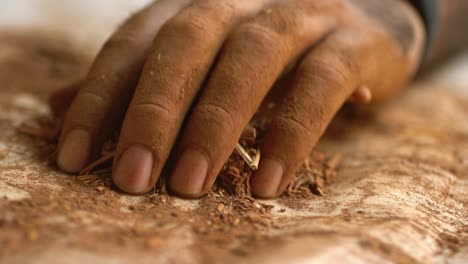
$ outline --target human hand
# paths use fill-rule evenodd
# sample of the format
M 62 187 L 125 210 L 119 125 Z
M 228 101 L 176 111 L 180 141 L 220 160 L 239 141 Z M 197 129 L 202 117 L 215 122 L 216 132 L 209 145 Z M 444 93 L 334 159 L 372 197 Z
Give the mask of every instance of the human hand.
M 98 154 L 103 142 L 115 130 L 121 128 L 114 163 L 112 180 L 124 192 L 139 194 L 149 191 L 159 178 L 171 152 L 176 153 L 176 162 L 169 178 L 169 185 L 176 194 L 185 197 L 200 197 L 210 189 L 223 165 L 233 150 L 243 130 L 279 77 L 285 75 L 291 76 L 290 81 L 281 87 L 282 92 L 261 146 L 262 158 L 251 183 L 252 191 L 256 196 L 270 198 L 281 194 L 322 134 L 334 115 L 349 97 L 366 102 L 371 92 L 374 100 L 381 100 L 400 90 L 413 75 L 419 63 L 424 39 L 423 27 L 417 14 L 405 1 L 395 0 L 199 0 L 160 0 L 130 18 L 106 43 L 97 57 L 76 96 L 70 91 L 66 96 L 74 96 L 65 118 L 59 145 L 58 165 L 67 172 L 77 172 Z M 60 95 L 55 100 L 65 100 Z

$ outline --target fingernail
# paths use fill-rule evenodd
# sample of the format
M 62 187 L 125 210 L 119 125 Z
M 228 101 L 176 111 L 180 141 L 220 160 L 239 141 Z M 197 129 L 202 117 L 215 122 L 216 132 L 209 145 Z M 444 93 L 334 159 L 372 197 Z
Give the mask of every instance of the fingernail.
M 184 152 L 177 163 L 173 173 L 171 176 L 170 181 L 172 189 L 178 194 L 184 196 L 195 196 L 201 194 L 203 190 L 203 188 L 208 171 L 208 162 L 207 158 L 203 154 L 196 150 L 191 150 L 189 149 Z
M 123 191 L 129 193 L 140 193 L 147 190 L 150 182 L 153 165 L 153 154 L 146 148 L 142 146 L 136 145 L 130 147 L 123 153 L 114 173 L 113 178 L 114 183 Z
M 255 195 L 259 197 L 266 198 L 272 198 L 277 196 L 278 189 L 282 179 L 284 172 L 283 167 L 281 163 L 275 160 L 271 159 L 265 159 L 261 161 L 259 168 L 255 174 L 252 180 L 251 184 L 252 190 Z
M 60 168 L 70 173 L 74 173 L 80 171 L 87 163 L 89 159 L 91 148 L 91 141 L 89 132 L 83 129 L 76 129 L 69 132 L 64 141 L 59 151 L 57 162 Z

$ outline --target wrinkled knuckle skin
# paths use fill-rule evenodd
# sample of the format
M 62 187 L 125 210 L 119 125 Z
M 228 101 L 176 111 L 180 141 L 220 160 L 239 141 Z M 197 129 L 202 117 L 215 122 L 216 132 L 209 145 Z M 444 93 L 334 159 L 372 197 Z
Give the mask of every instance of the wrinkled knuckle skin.
M 200 0 L 195 2 L 192 6 L 195 9 L 200 10 L 206 13 L 224 14 L 229 15 L 234 15 L 240 10 L 239 5 L 241 8 L 242 4 L 239 4 L 235 2 L 237 1 L 227 0 Z
M 286 98 L 283 103 L 284 112 L 290 115 L 292 113 L 300 117 L 305 127 L 318 132 L 323 130 L 333 115 L 331 111 L 344 95 L 348 94 L 354 86 L 353 81 L 349 76 L 349 71 L 347 67 L 342 65 L 328 62 L 323 62 L 320 60 L 311 60 L 299 67 L 297 73 L 296 84 L 302 88 L 301 92 L 302 97 L 301 102 L 311 101 L 314 103 L 297 103 L 290 98 Z
M 233 114 L 227 109 L 219 105 L 214 104 L 210 103 L 204 103 L 197 106 L 192 116 L 191 120 L 195 120 L 199 124 L 203 124 L 207 125 L 213 130 L 222 135 L 229 135 L 234 131 L 238 130 L 235 126 L 235 122 Z
M 199 41 L 203 42 L 210 38 L 213 32 L 213 24 L 208 17 L 205 17 L 201 14 L 195 14 L 188 12 L 186 9 L 185 12 L 179 14 L 174 17 L 167 22 L 161 29 L 157 36 L 172 39 L 189 39 L 193 41 Z
M 301 26 L 304 20 L 305 14 L 299 8 L 293 7 L 271 7 L 273 8 L 266 9 L 258 20 L 257 23 L 264 26 L 268 28 L 272 31 L 276 33 L 282 35 L 293 34 L 297 33 L 295 29 Z
M 298 75 L 305 80 L 310 82 L 319 84 L 321 81 L 322 85 L 321 89 L 335 89 L 345 87 L 350 78 L 350 72 L 349 67 L 345 64 L 344 60 L 335 56 L 335 60 L 331 61 L 327 61 L 324 59 L 306 59 L 303 64 L 299 66 L 298 71 Z
M 281 132 L 285 135 L 289 135 L 290 141 L 293 142 L 303 141 L 310 138 L 312 134 L 311 132 L 312 130 L 310 123 L 311 122 L 307 122 L 302 118 L 288 114 L 279 115 L 272 125 L 273 129 L 277 130 Z
M 304 15 L 298 10 L 291 8 L 269 8 L 262 13 L 259 17 L 252 21 L 244 24 L 239 29 L 234 35 L 239 38 L 248 40 L 256 44 L 261 48 L 269 48 L 274 47 L 283 40 L 291 37 L 290 35 L 296 33 L 296 29 L 301 22 Z
M 131 116 L 136 116 L 140 117 L 149 116 L 148 120 L 155 118 L 158 120 L 164 120 L 166 123 L 173 119 L 173 115 L 174 111 L 168 106 L 164 104 L 156 102 L 150 101 L 143 101 L 134 104 L 129 108 L 128 113 Z
M 249 49 L 258 51 L 262 53 L 272 53 L 274 54 L 278 52 L 277 48 L 279 43 L 281 43 L 281 37 L 274 31 L 269 27 L 256 23 L 249 23 L 242 26 L 232 34 L 231 39 L 231 43 L 243 43 L 242 47 L 243 46 L 249 47 Z

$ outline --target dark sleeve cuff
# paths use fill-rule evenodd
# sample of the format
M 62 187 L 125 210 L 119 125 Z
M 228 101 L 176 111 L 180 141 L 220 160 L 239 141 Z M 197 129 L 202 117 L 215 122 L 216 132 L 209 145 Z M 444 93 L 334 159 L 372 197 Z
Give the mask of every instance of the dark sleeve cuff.
M 427 59 L 427 55 L 428 55 L 432 47 L 436 34 L 438 24 L 439 14 L 439 6 L 438 0 L 410 0 L 414 7 L 420 12 L 422 17 L 425 24 L 427 36 L 426 45 L 423 60 Z

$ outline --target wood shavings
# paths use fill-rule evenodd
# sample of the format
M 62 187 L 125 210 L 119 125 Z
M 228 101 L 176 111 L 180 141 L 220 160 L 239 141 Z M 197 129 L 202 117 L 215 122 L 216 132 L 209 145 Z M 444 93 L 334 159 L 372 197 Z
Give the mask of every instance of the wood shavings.
M 260 162 L 261 153 L 259 148 L 257 148 L 256 153 L 251 164 L 249 166 L 253 171 L 257 170 Z
M 250 180 L 254 172 L 258 167 L 261 157 L 257 136 L 257 129 L 248 126 L 242 135 L 236 147 L 237 151 L 233 152 L 220 173 L 211 193 L 202 199 L 202 208 L 204 216 L 208 212 L 208 219 L 194 225 L 194 230 L 201 235 L 209 233 L 213 236 L 219 236 L 219 241 L 225 241 L 224 234 L 228 228 L 235 228 L 235 237 L 250 237 L 252 233 L 265 228 L 274 228 L 276 225 L 271 215 L 273 206 L 263 204 L 251 197 Z M 341 157 L 337 155 L 329 157 L 319 152 L 313 152 L 289 186 L 285 195 L 290 198 L 282 201 L 298 207 L 301 203 L 300 199 L 308 198 L 314 195 L 325 195 L 324 186 L 336 173 L 336 169 L 339 165 Z M 112 186 L 111 178 L 112 170 L 112 161 L 114 157 L 117 136 L 112 140 L 108 140 L 103 146 L 100 157 L 85 167 L 76 178 L 78 182 L 93 188 L 98 195 L 92 199 L 101 196 L 116 195 L 109 190 Z M 153 206 L 171 208 L 171 199 L 166 193 L 165 178 L 161 177 L 156 185 L 153 193 L 147 197 L 145 207 L 132 205 L 126 208 L 134 213 L 138 211 L 147 211 Z M 145 243 L 147 248 L 158 248 L 160 236 L 148 238 Z M 53 134 L 41 133 L 48 130 L 25 130 L 36 136 L 48 136 Z M 169 210 L 171 217 L 180 217 L 173 209 Z M 158 221 L 164 216 L 159 213 L 153 215 Z M 212 230 L 207 230 L 208 226 Z
M 258 167 L 260 159 L 260 151 L 258 148 L 254 157 L 252 159 L 251 155 L 244 149 L 244 147 L 239 143 L 236 144 L 236 149 L 241 156 L 252 170 L 254 171 L 258 169 Z
M 107 168 L 100 170 L 94 170 L 98 167 L 112 160 L 114 156 L 114 152 L 107 152 L 104 154 L 99 158 L 95 161 L 86 166 L 85 168 L 80 171 L 80 175 L 86 175 L 94 171 L 94 173 L 99 174 L 104 174 L 111 173 L 111 168 Z
M 261 153 L 258 147 L 257 130 L 252 126 L 248 126 L 244 131 L 239 141 L 236 145 L 237 156 L 234 152 L 225 165 L 218 178 L 217 183 L 213 188 L 214 191 L 219 191 L 222 187 L 229 195 L 246 196 L 251 196 L 250 181 L 253 171 L 257 170 L 261 157 Z M 286 195 L 305 198 L 315 194 L 321 196 L 325 195 L 324 189 L 324 185 L 336 175 L 336 169 L 341 160 L 341 155 L 334 155 L 328 158 L 323 154 L 315 151 L 305 162 L 303 166 L 292 182 L 287 188 Z M 80 177 L 77 178 L 84 184 L 93 186 L 98 185 L 111 186 L 110 179 L 112 172 L 112 163 L 116 146 L 118 135 L 115 135 L 114 138 L 105 142 L 102 148 L 100 157 L 88 165 L 79 173 Z M 45 119 L 34 122 L 24 123 L 19 129 L 22 133 L 49 140 L 55 139 L 56 140 L 60 132 L 61 120 L 55 123 Z M 155 187 L 154 192 L 163 194 L 167 191 L 163 176 Z M 82 177 L 91 174 L 98 176 L 98 178 L 90 178 Z
M 427 263 L 434 257 L 446 260 L 440 253 L 450 256 L 462 248 L 465 223 L 462 210 L 448 210 L 445 208 L 463 208 L 463 180 L 457 180 L 454 176 L 466 178 L 466 137 L 452 136 L 453 130 L 463 123 L 449 103 L 441 104 L 443 123 L 434 118 L 434 124 L 443 128 L 447 136 L 439 140 L 447 140 L 432 146 L 421 146 L 421 154 L 412 144 L 420 133 L 413 135 L 403 145 L 412 152 L 411 161 L 400 169 L 425 164 L 420 170 L 410 170 L 402 185 L 392 173 L 376 176 L 374 186 L 363 186 L 364 198 L 392 187 L 408 199 L 417 198 L 421 203 L 415 211 L 401 204 L 401 196 L 384 206 L 366 203 L 345 191 L 354 188 L 348 176 L 364 179 L 381 165 L 360 166 L 367 163 L 384 162 L 399 150 L 398 141 L 389 142 L 392 148 L 382 151 L 362 145 L 374 146 L 381 142 L 384 147 L 392 137 L 399 137 L 400 127 L 405 116 L 412 122 L 419 116 L 414 106 L 422 103 L 421 95 L 429 95 L 434 98 L 421 116 L 422 120 L 432 113 L 434 104 L 442 98 L 424 89 L 423 93 L 417 93 L 414 100 L 393 106 L 395 119 L 389 119 L 388 115 L 375 117 L 369 126 L 358 122 L 359 133 L 353 133 L 354 124 L 338 130 L 346 134 L 346 141 L 334 140 L 330 148 L 326 141 L 321 147 L 346 151 L 345 166 L 340 166 L 339 158 L 331 153 L 314 152 L 306 161 L 307 165 L 291 186 L 293 192 L 278 199 L 279 207 L 274 209 L 274 218 L 270 215 L 269 208 L 248 196 L 250 192 L 249 181 L 252 171 L 236 150 L 231 156 L 212 192 L 201 200 L 178 203 L 178 199 L 165 194 L 164 183 L 158 183 L 154 193 L 128 198 L 110 185 L 111 161 L 96 167 L 85 177 L 57 177 L 45 163 L 37 161 L 44 157 L 35 150 L 53 153 L 55 139 L 46 142 L 21 135 L 13 138 L 29 152 L 19 149 L 8 149 L 7 161 L 18 154 L 19 161 L 32 163 L 26 167 L 28 184 L 20 185 L 31 194 L 31 199 L 12 201 L 0 197 L 1 213 L 0 219 L 2 254 L 14 262 L 16 256 L 24 256 L 41 248 L 53 249 L 48 256 L 68 255 L 62 248 L 84 252 L 88 255 L 109 256 L 113 259 L 128 259 L 136 253 L 143 259 L 158 260 L 170 255 L 183 257 L 171 262 L 183 262 L 187 255 L 194 262 L 228 262 L 232 255 L 262 260 L 266 252 L 282 255 L 282 249 L 295 249 L 289 242 L 304 238 L 308 241 L 328 241 L 318 252 L 339 248 L 342 236 L 358 240 L 361 259 L 378 256 L 397 263 Z M 48 59 L 43 50 L 50 55 L 51 49 L 44 49 L 43 43 L 57 43 L 61 48 L 63 43 L 46 39 L 35 41 L 29 38 L 21 42 L 31 46 L 40 56 L 30 52 L 18 52 L 25 61 L 15 73 L 46 59 L 47 63 L 26 74 L 14 76 L 12 85 L 27 79 L 25 87 L 40 96 L 46 96 L 41 87 L 60 87 L 65 83 L 61 76 L 45 74 L 43 69 L 55 69 L 62 59 Z M 260 142 L 263 129 L 247 128 L 239 142 L 253 158 Z M 424 241 L 429 247 L 409 252 L 395 237 L 407 238 L 409 234 L 417 234 L 416 238 L 432 238 Z M 74 78 L 80 77 L 79 70 L 67 63 L 60 71 Z M 378 239 L 362 236 L 371 231 L 375 228 L 389 235 Z M 437 173 L 432 182 L 429 173 L 457 168 L 457 173 Z M 402 258 L 390 256 L 399 250 L 417 258 Z M 448 156 L 427 157 L 428 148 Z M 328 185 L 336 179 L 339 183 L 333 193 L 328 191 Z M 101 156 L 113 151 L 114 145 L 110 140 Z M 51 80 L 38 81 L 33 72 L 38 72 Z M 460 152 L 454 160 L 444 158 L 451 156 L 452 147 Z M 4 122 L 7 136 L 16 132 Z M 348 205 L 336 212 L 336 201 Z M 16 173 L 2 178 L 15 182 Z M 408 217 L 394 214 L 403 211 L 408 212 Z M 402 230 L 394 227 L 402 225 L 409 227 Z M 29 254 L 33 261 L 38 259 L 35 254 Z M 346 177 L 334 177 L 342 171 Z M 426 214 L 433 217 L 412 218 Z M 325 198 L 317 197 L 322 189 Z M 413 225 L 416 233 L 407 232 Z M 304 253 L 320 256 L 305 249 Z M 451 111 L 443 111 L 447 104 Z M 292 216 L 298 210 L 300 217 Z M 420 261 L 419 256 L 429 256 Z M 278 224 L 282 230 L 274 230 Z M 427 174 L 428 167 L 434 170 Z M 10 138 L 4 140 L 8 146 Z M 409 111 L 410 115 L 400 115 Z M 360 140 L 367 144 L 357 144 Z M 461 106 L 468 105 L 465 100 Z M 133 211 L 128 210 L 131 203 Z M 397 163 L 389 166 L 401 166 Z
M 222 189 L 229 195 L 233 195 L 242 197 L 251 195 L 250 180 L 254 171 L 257 170 L 261 157 L 260 149 L 258 146 L 258 136 L 257 129 L 252 126 L 248 126 L 244 131 L 239 141 L 236 145 L 236 152 L 232 154 L 222 170 L 212 191 L 223 193 Z M 286 195 L 293 197 L 307 198 L 313 195 L 325 195 L 324 187 L 336 174 L 336 169 L 339 165 L 342 157 L 339 155 L 333 155 L 328 157 L 322 153 L 315 151 L 305 161 L 301 169 L 287 189 Z M 78 180 L 86 185 L 95 186 L 99 185 L 106 186 L 111 186 L 112 163 L 115 153 L 116 144 L 118 136 L 117 134 L 111 139 L 106 141 L 103 145 L 100 157 L 86 166 L 79 174 Z M 45 119 L 34 122 L 29 122 L 24 125 L 20 126 L 20 131 L 29 135 L 50 140 L 53 136 L 57 139 L 62 121 L 60 120 L 56 123 Z M 162 194 L 166 193 L 165 178 L 163 176 L 155 187 L 154 193 Z M 102 194 L 102 189 L 97 191 Z
M 316 151 L 314 151 L 305 161 L 300 170 L 296 175 L 292 183 L 288 185 L 286 195 L 297 197 L 307 198 L 313 195 L 325 196 L 325 193 L 324 189 L 326 184 L 330 183 L 336 175 L 336 171 L 342 159 L 341 155 L 336 155 L 328 156 L 323 153 Z

